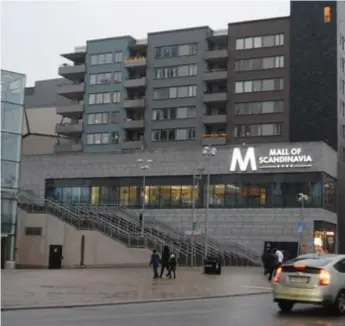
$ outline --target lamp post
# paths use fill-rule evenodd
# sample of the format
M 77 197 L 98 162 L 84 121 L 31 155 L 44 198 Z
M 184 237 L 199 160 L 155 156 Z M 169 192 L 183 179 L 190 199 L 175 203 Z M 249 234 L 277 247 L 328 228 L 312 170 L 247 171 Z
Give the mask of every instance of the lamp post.
M 142 203 L 141 214 L 140 219 L 141 217 L 140 225 L 141 223 L 141 233 L 143 236 L 144 232 L 144 217 L 145 205 L 146 185 L 146 171 L 150 169 L 153 161 L 150 159 L 137 159 L 137 162 L 141 171 L 143 172 L 142 189 L 141 195 L 142 199 Z
M 206 190 L 207 188 L 206 195 L 206 202 L 205 223 L 205 248 L 204 257 L 206 260 L 208 253 L 208 221 L 209 209 L 210 193 L 209 195 L 210 189 L 209 190 L 210 184 L 210 176 L 211 172 L 212 162 L 211 158 L 216 155 L 217 151 L 217 149 L 213 147 L 205 146 L 202 151 L 202 155 L 207 156 L 207 175 Z
M 307 201 L 309 200 L 309 196 L 305 194 L 299 192 L 297 200 L 301 203 L 300 218 L 299 224 L 300 223 L 301 223 L 299 227 L 302 229 L 297 231 L 299 232 L 299 234 L 298 251 L 299 256 L 301 253 L 303 236 L 304 224 L 304 213 L 305 201 Z
M 204 168 L 199 168 L 193 171 L 193 179 L 192 198 L 192 237 L 196 236 L 195 235 L 196 228 L 197 224 L 197 218 L 195 214 L 195 207 L 196 197 L 195 195 L 196 187 L 201 179 L 204 171 Z M 193 267 L 194 263 L 194 244 L 192 241 L 192 246 L 191 263 L 191 267 Z

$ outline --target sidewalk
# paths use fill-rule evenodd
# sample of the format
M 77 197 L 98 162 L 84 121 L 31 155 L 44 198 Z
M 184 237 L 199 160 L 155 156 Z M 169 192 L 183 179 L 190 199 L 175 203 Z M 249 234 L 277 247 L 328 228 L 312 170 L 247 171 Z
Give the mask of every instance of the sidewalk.
M 147 268 L 90 269 L 50 270 L 3 270 L 1 274 L 2 288 L 2 309 L 18 307 L 59 306 L 66 306 L 100 304 L 128 302 L 164 300 L 177 298 L 208 297 L 253 294 L 270 292 L 270 285 L 263 275 L 261 268 L 249 268 L 238 267 L 224 268 L 221 276 L 203 275 L 201 268 L 178 268 L 177 280 L 161 279 L 153 280 L 151 269 Z

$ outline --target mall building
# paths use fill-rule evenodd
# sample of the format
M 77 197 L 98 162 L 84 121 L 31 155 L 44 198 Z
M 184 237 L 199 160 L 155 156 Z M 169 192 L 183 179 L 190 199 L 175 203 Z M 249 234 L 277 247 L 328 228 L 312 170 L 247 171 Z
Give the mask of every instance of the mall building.
M 143 41 L 127 35 L 87 41 L 85 45 L 61 55 L 69 61 L 58 67 L 59 79 L 37 81 L 34 86 L 26 89 L 25 102 L 27 117 L 23 135 L 22 188 L 40 198 L 47 198 L 64 203 L 83 203 L 96 206 L 121 204 L 138 215 L 144 201 L 145 215 L 166 221 L 186 232 L 192 228 L 193 216 L 197 216 L 200 230 L 205 228 L 205 218 L 208 214 L 208 234 L 214 238 L 235 242 L 261 252 L 266 241 L 298 242 L 300 229 L 309 251 L 313 249 L 315 230 L 322 233 L 328 251 L 334 251 L 335 237 L 337 230 L 340 250 L 345 252 L 345 201 L 345 159 L 345 7 L 343 2 L 301 2 L 293 1 L 290 16 L 228 24 L 225 30 L 213 30 L 207 26 L 151 33 Z M 202 155 L 204 145 L 216 149 L 216 156 Z M 206 185 L 207 174 L 211 173 L 209 192 Z M 307 196 L 303 203 L 297 200 L 300 193 Z M 145 197 L 142 190 L 145 175 Z M 22 241 L 32 241 L 24 237 Z

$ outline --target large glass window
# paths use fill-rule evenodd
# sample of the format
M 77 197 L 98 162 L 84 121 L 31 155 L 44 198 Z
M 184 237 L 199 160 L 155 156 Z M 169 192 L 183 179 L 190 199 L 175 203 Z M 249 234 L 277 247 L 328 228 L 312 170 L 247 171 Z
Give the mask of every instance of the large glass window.
M 102 204 L 107 205 L 109 204 L 109 188 L 107 187 L 101 187 L 100 192 L 100 202 L 101 206 Z
M 181 206 L 184 207 L 192 207 L 192 186 L 190 185 L 182 185 L 181 190 Z
M 1 199 L 1 224 L 11 224 L 15 222 L 15 216 L 16 212 L 17 202 L 13 200 Z
M 150 201 L 149 206 L 152 208 L 158 208 L 160 203 L 160 186 L 150 186 Z
M 163 208 L 168 208 L 170 207 L 171 197 L 171 187 L 169 186 L 162 186 L 160 187 L 161 191 L 160 202 L 160 207 Z
M 100 187 L 92 187 L 91 190 L 91 204 L 94 205 L 99 205 L 100 193 Z
M 83 203 L 89 203 L 90 201 L 90 188 L 88 187 L 81 187 L 80 190 L 80 202 Z
M 130 186 L 129 189 L 129 195 L 130 193 L 129 202 L 129 206 L 136 207 L 138 204 L 138 187 L 136 186 Z
M 181 207 L 181 186 L 171 186 L 171 206 L 174 207 Z
M 1 161 L 1 187 L 4 188 L 18 188 L 19 184 L 19 163 L 10 161 Z
M 2 132 L 1 135 L 1 159 L 4 160 L 15 161 L 19 161 L 20 159 L 21 134 L 10 133 L 6 132 Z
M 63 202 L 68 204 L 71 203 L 72 199 L 72 188 L 68 187 L 65 187 L 63 193 Z
M 79 203 L 80 201 L 80 187 L 73 187 L 72 190 L 71 199 L 72 203 Z
M 127 186 L 121 186 L 120 189 L 120 204 L 126 206 L 130 205 L 129 204 L 129 187 Z
M 21 134 L 22 132 L 23 107 L 21 105 L 17 105 L 12 103 L 1 102 L 1 130 L 3 131 L 7 131 Z

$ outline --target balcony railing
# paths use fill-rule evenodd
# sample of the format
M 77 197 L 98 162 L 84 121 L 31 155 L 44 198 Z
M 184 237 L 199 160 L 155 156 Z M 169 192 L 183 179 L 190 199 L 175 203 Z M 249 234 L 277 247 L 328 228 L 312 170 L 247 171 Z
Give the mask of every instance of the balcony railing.
M 202 119 L 204 124 L 223 124 L 227 122 L 227 118 L 226 114 L 220 114 L 222 115 L 216 114 L 211 114 L 209 115 L 204 115 Z
M 56 124 L 55 130 L 57 134 L 65 134 L 78 133 L 78 134 L 82 132 L 83 124 L 82 122 L 77 122 L 79 123 L 65 123 L 59 124 L 61 123 Z
M 80 143 L 64 142 L 60 142 L 55 145 L 55 152 L 79 152 L 82 150 L 82 146 Z
M 210 50 L 205 52 L 204 59 L 212 61 L 210 60 L 216 61 L 220 59 L 222 59 L 224 62 L 224 59 L 228 58 L 228 49 L 213 49 L 215 50 Z
M 126 88 L 130 88 L 145 87 L 146 85 L 146 77 L 137 77 L 139 78 L 134 78 L 128 79 L 124 81 L 124 85 Z
M 206 92 L 204 95 L 204 102 L 208 103 L 209 102 L 226 102 L 227 100 L 227 91 L 223 90 L 225 91 L 211 92 Z
M 124 102 L 124 108 L 144 108 L 145 106 L 145 100 L 143 96 L 142 98 L 130 99 L 125 99 Z
M 206 134 L 203 134 L 204 138 L 202 141 L 202 145 L 225 145 L 228 134 L 226 133 L 210 133 Z
M 226 80 L 227 78 L 227 69 L 223 68 L 216 68 L 214 69 L 210 69 L 206 71 L 205 70 L 204 79 L 207 81 L 211 81 Z
M 129 68 L 134 67 L 142 67 L 146 66 L 146 57 L 141 57 L 137 56 L 139 57 L 126 57 L 125 60 L 125 66 Z

